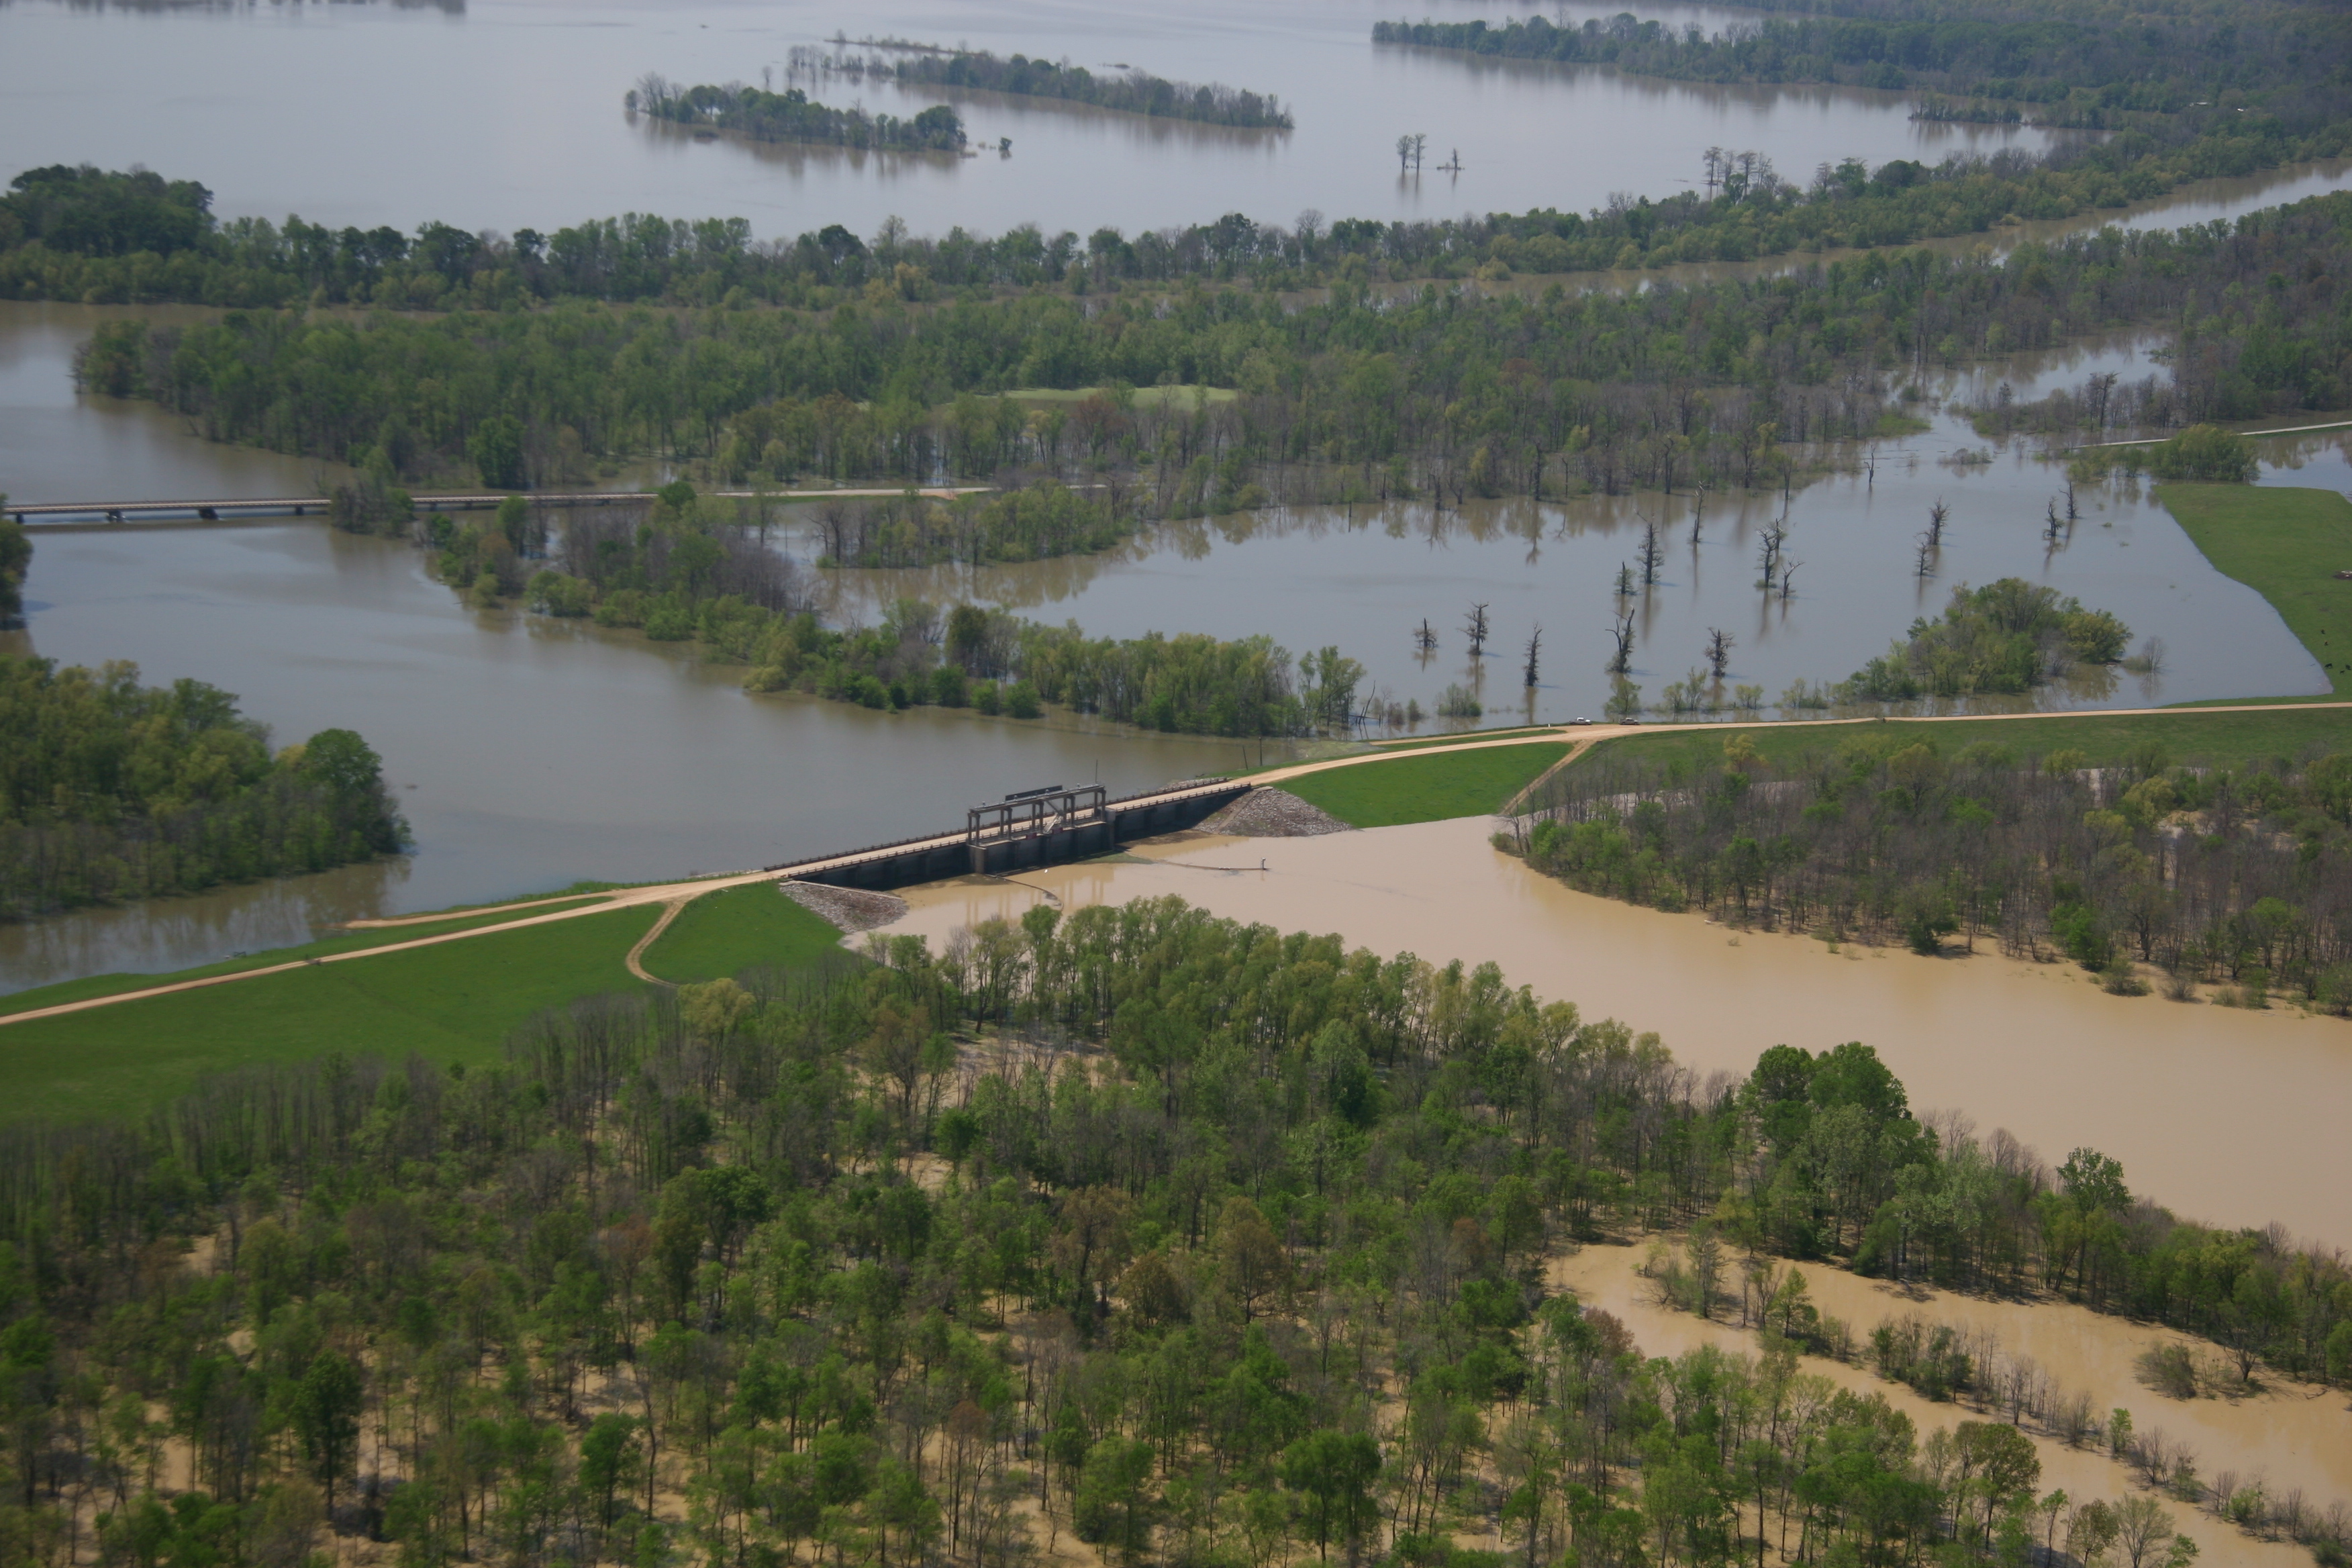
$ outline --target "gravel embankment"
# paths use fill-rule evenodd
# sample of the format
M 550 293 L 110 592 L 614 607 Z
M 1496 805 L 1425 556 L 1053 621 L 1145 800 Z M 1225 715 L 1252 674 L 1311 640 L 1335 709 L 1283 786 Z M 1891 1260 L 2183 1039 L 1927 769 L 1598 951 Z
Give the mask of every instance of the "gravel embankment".
M 845 933 L 855 933 L 887 924 L 905 915 L 909 908 L 906 900 L 891 894 L 786 879 L 778 884 L 784 895 L 820 916 Z
M 1202 823 L 1201 831 L 1252 837 L 1312 837 L 1352 830 L 1349 826 L 1297 796 L 1277 788 L 1258 787 Z

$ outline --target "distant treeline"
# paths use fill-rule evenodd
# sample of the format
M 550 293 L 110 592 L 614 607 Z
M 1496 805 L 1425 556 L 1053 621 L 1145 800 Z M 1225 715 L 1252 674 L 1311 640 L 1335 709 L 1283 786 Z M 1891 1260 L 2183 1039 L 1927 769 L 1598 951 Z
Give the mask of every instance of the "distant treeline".
M 2019 1563 L 2064 1521 L 2074 1561 L 2099 1560 L 2120 1535 L 2185 1563 L 2169 1509 L 2112 1472 L 2116 1499 L 2043 1497 L 2042 1459 L 1979 1341 L 1833 1321 L 1772 1255 L 1837 1261 L 1895 1281 L 2008 1293 L 2037 1289 L 2222 1341 L 2250 1367 L 2342 1384 L 2352 1376 L 2352 1289 L 2342 1258 L 2266 1230 L 2188 1224 L 2132 1190 L 2116 1161 L 2077 1148 L 2054 1169 L 2008 1134 L 1937 1136 L 1868 1045 L 1768 1049 L 1748 1074 L 1698 1076 L 1652 1037 L 1511 988 L 1495 967 L 1443 966 L 1225 921 L 1165 898 L 985 922 L 937 952 L 900 938 L 856 972 L 746 977 L 582 1003 L 532 1019 L 488 1065 L 322 1057 L 221 1076 L 141 1121 L 0 1127 L 0 1351 L 12 1381 L 0 1469 L 0 1530 L 21 1541 L 96 1536 L 108 1560 L 269 1568 L 386 1537 L 405 1564 L 824 1561 L 845 1568 L 1019 1568 L 1062 1530 L 1121 1561 L 1414 1563 L 1433 1568 L 1749 1563 L 1782 1537 L 1855 1568 Z M 1650 1359 L 1618 1319 L 1550 1286 L 1546 1264 L 1573 1244 L 1694 1226 L 1658 1288 L 1763 1340 Z M 1961 1405 L 1927 1431 L 1877 1391 L 1836 1383 L 1798 1350 L 1827 1348 Z M 2268 1526 L 2259 1487 L 2249 1510 L 2159 1447 L 2153 1481 L 2175 1501 Z M 2040 1422 L 2072 1447 L 2133 1448 L 2094 1411 Z M 2297 1495 L 2293 1533 L 2340 1552 L 2344 1515 Z
M 1095 289 L 1196 279 L 1296 289 L 1336 283 L 1654 268 L 1681 262 L 1750 259 L 1825 248 L 1897 246 L 2152 200 L 2191 180 L 2248 174 L 2352 150 L 2352 121 L 2317 111 L 2231 113 L 2213 124 L 2165 121 L 2032 154 L 2011 148 L 1984 158 L 1956 153 L 1937 166 L 1900 158 L 1874 168 L 1856 158 L 1822 166 L 1798 184 L 1778 179 L 1616 202 L 1583 214 L 1543 210 L 1430 221 L 1326 220 L 1318 213 L 1290 229 L 1232 213 L 1213 222 L 1127 236 L 1114 227 L 1047 235 L 1027 225 L 997 236 L 912 236 L 895 219 L 868 241 L 835 224 L 787 240 L 756 242 L 743 218 L 689 221 L 637 214 L 502 238 L 430 221 L 415 233 L 248 219 L 215 224 L 202 185 L 57 165 L 17 176 L 45 194 L 0 198 L 0 298 L 264 306 L 315 301 L 423 310 L 494 308 L 569 297 L 679 303 L 756 302 L 819 309 L 878 289 L 1062 287 Z M 61 190 L 89 219 L 79 227 L 44 226 Z M 150 225 L 157 202 L 180 207 L 188 223 Z
M 1241 736 L 1299 735 L 1348 731 L 1355 715 L 1363 667 L 1330 647 L 1296 659 L 1266 637 L 1225 640 L 1197 635 L 1088 639 L 1074 624 L 1054 626 L 974 606 L 898 600 L 877 626 L 835 628 L 819 624 L 802 572 L 749 525 L 756 508 L 702 497 L 683 482 L 668 485 L 643 509 L 615 508 L 573 514 L 551 551 L 546 525 L 515 497 L 490 521 L 412 516 L 402 500 L 347 526 L 414 538 L 432 552 L 439 577 L 479 605 L 516 597 L 539 613 L 642 631 L 655 642 L 698 642 L 708 659 L 747 667 L 747 689 L 793 690 L 890 710 L 929 705 L 1034 720 L 1049 702 L 1086 715 L 1165 731 Z M 827 565 L 1022 559 L 1116 542 L 1134 526 L 1132 508 L 1104 495 L 1083 496 L 1050 482 L 946 504 L 919 500 L 824 502 L 782 510 L 783 526 L 805 528 Z
M 908 118 L 868 114 L 861 109 L 839 110 L 814 101 L 797 87 L 777 93 L 738 84 L 724 86 L 672 84 L 656 73 L 648 73 L 625 95 L 628 108 L 666 121 L 738 132 L 756 140 L 801 142 L 876 151 L 957 152 L 968 141 L 959 115 L 948 105 L 934 105 Z
M 1293 129 L 1294 120 L 1275 97 L 1214 84 L 1201 85 L 1166 79 L 1136 69 L 1119 76 L 1098 76 L 1081 66 L 1065 66 L 1016 54 L 1003 60 L 985 51 L 919 52 L 892 62 L 888 68 L 899 82 L 910 85 L 987 89 L 1005 93 L 1064 100 L 1116 110 L 1242 128 Z
M 919 268 L 900 262 L 901 286 L 823 313 L 722 310 L 652 313 L 588 304 L 437 319 L 249 311 L 192 326 L 105 323 L 82 356 L 81 383 L 92 391 L 152 397 L 187 415 L 205 435 L 413 476 L 459 472 L 541 486 L 589 479 L 594 463 L 635 452 L 694 462 L 729 483 L 824 478 L 929 484 L 940 474 L 1133 475 L 1147 516 L 1194 515 L 1275 500 L 1329 501 L 1439 490 L 1449 497 L 1777 484 L 1801 444 L 1870 436 L 1901 405 L 1902 377 L 2132 324 L 2172 328 L 2176 418 L 2243 417 L 2352 402 L 2352 321 L 2324 303 L 2352 288 L 2352 195 L 2337 195 L 2178 233 L 2109 231 L 2009 254 L 1877 253 L 1782 276 L 1622 292 L 1430 290 L 1396 301 L 1349 285 L 1315 302 L 1223 289 L 1098 301 L 1055 295 L 926 301 Z M 1164 384 L 1237 387 L 1231 402 L 1130 398 L 1122 388 Z M 996 395 L 1024 387 L 1097 388 L 1097 395 L 1032 409 Z
M 2352 1011 L 2352 753 L 2231 772 L 2174 768 L 2153 744 L 2126 766 L 2093 772 L 2066 750 L 2022 759 L 1994 742 L 1975 743 L 1946 756 L 1931 740 L 1884 744 L 1860 739 L 1775 770 L 1733 739 L 1721 769 L 1658 768 L 1602 757 L 1545 784 L 1524 848 L 1530 863 L 1589 891 L 1669 909 L 1700 909 L 1744 923 L 1935 952 L 1947 935 L 1995 940 L 2011 954 L 2064 953 L 2126 992 L 2146 988 L 2129 971 L 2132 962 L 2161 965 L 2183 999 L 2208 980 L 2237 987 L 2222 998 L 2261 1006 L 2273 992 L 2344 1014 Z
M 136 666 L 111 662 L 97 671 L 0 654 L 0 919 L 20 919 L 92 903 L 194 891 L 218 883 L 316 870 L 399 850 L 407 832 L 382 783 L 378 756 L 353 731 L 331 728 L 272 756 L 267 728 L 238 714 L 233 695 L 186 679 L 167 689 L 141 687 Z
M 2342 58 L 2352 40 L 2340 14 L 2272 7 L 2275 26 L 2234 16 L 2185 16 L 2170 7 L 2126 26 L 2084 18 L 1993 19 L 1936 14 L 1920 5 L 1904 18 L 1839 16 L 1734 25 L 1717 34 L 1625 14 L 1563 26 L 1538 16 L 1521 20 L 1374 24 L 1374 42 L 1449 49 L 1484 56 L 1605 65 L 1639 75 L 1720 83 L 1834 83 L 1887 89 L 1927 89 L 2049 106 L 2063 118 L 2098 123 L 2121 111 L 2184 112 L 2201 102 L 2213 120 L 2239 107 L 2218 105 L 2223 93 L 2254 94 L 2257 101 L 2279 89 L 2325 83 L 2327 60 Z

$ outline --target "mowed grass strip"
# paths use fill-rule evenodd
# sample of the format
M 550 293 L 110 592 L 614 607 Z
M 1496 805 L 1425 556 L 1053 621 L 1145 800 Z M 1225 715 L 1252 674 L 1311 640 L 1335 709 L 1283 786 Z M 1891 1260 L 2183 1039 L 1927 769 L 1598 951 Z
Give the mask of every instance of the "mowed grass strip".
M 385 947 L 446 932 L 506 924 L 576 906 L 558 901 L 543 910 L 529 909 L 478 914 L 455 913 L 448 918 L 413 924 L 340 932 L 305 944 L 256 952 L 210 964 L 160 973 L 118 973 L 91 976 L 0 996 L 0 1016 L 86 999 L 263 968 L 289 962 L 371 948 Z
M 2260 592 L 2320 663 L 2337 696 L 2352 695 L 2352 581 L 2336 579 L 2337 571 L 2352 570 L 2352 500 L 2332 490 L 2243 485 L 2165 484 L 2154 492 L 2216 570 Z
M 2080 750 L 2094 766 L 2119 763 L 2158 745 L 2171 764 L 2237 768 L 2278 759 L 2299 759 L 2316 752 L 2352 751 L 2352 710 L 2282 710 L 2274 711 L 2210 712 L 2185 709 L 2143 714 L 2092 714 L 1941 721 L 1902 720 L 1853 723 L 1781 723 L 1708 726 L 1703 729 L 1622 736 L 1601 741 L 1571 766 L 1580 770 L 1609 761 L 1638 760 L 1657 766 L 1679 760 L 1693 768 L 1722 766 L 1724 743 L 1735 733 L 1750 737 L 1761 759 L 1779 770 L 1813 754 L 1828 754 L 1853 742 L 1893 749 L 1924 740 L 1947 757 L 1979 742 L 2005 746 L 2021 759 L 2062 749 Z
M 639 961 L 648 973 L 677 984 L 733 976 L 750 967 L 767 965 L 797 969 L 822 964 L 840 953 L 841 933 L 835 926 L 785 896 L 772 882 L 759 882 L 705 895 L 688 905 Z
M 261 1062 L 291 1061 L 334 1051 L 404 1057 L 414 1051 L 445 1061 L 496 1061 L 506 1036 L 534 1013 L 592 994 L 644 989 L 624 967 L 624 956 L 660 914 L 659 906 L 644 905 L 457 941 L 0 1026 L 0 1115 L 73 1118 L 137 1114 L 187 1089 L 200 1075 Z M 278 962 L 303 950 L 280 950 L 256 962 Z M 407 927 L 404 938 L 432 933 Z M 140 977 L 147 984 L 173 977 Z
M 1395 826 L 1493 813 L 1520 789 L 1569 752 L 1567 742 L 1547 741 L 1445 753 L 1404 756 L 1349 765 L 1281 782 L 1276 785 L 1356 827 Z

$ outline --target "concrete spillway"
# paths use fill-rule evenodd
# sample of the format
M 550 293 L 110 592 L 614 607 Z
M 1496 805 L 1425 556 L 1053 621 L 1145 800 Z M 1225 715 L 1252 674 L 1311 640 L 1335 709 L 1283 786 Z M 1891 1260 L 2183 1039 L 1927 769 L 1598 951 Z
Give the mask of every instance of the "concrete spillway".
M 1095 857 L 1135 840 L 1191 827 L 1256 786 L 1243 781 L 1216 780 L 1179 785 L 1114 800 L 1105 798 L 1101 786 L 1035 792 L 971 811 L 964 831 L 912 838 L 838 855 L 770 867 L 780 879 L 882 891 L 965 875 L 997 875 Z

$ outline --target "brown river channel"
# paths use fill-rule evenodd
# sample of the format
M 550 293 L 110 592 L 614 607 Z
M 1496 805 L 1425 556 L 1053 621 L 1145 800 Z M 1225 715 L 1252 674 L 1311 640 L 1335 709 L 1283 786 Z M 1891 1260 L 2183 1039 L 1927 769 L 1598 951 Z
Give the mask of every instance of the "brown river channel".
M 2003 1125 L 2053 1163 L 2089 1144 L 2122 1161 L 2134 1190 L 2218 1224 L 2282 1224 L 2299 1236 L 2352 1245 L 2351 1023 L 2279 1007 L 2262 1013 L 2108 995 L 2070 965 L 2036 965 L 1991 954 L 1929 960 L 1901 951 L 1729 930 L 1699 915 L 1663 913 L 1576 892 L 1490 847 L 1491 820 L 1474 818 L 1305 838 L 1178 840 L 1117 859 L 1024 873 L 1017 882 L 951 882 L 908 893 L 912 910 L 890 931 L 927 935 L 935 949 L 958 927 L 1019 911 L 1049 894 L 1066 906 L 1174 894 L 1221 915 L 1289 931 L 1332 931 L 1382 954 L 1409 951 L 1430 962 L 1496 963 L 1508 981 L 1657 1034 L 1696 1073 L 1747 1073 L 1762 1049 L 1782 1042 L 1819 1050 L 1848 1039 L 1870 1042 L 1906 1082 L 1916 1110 L 1960 1111 L 1985 1134 Z

